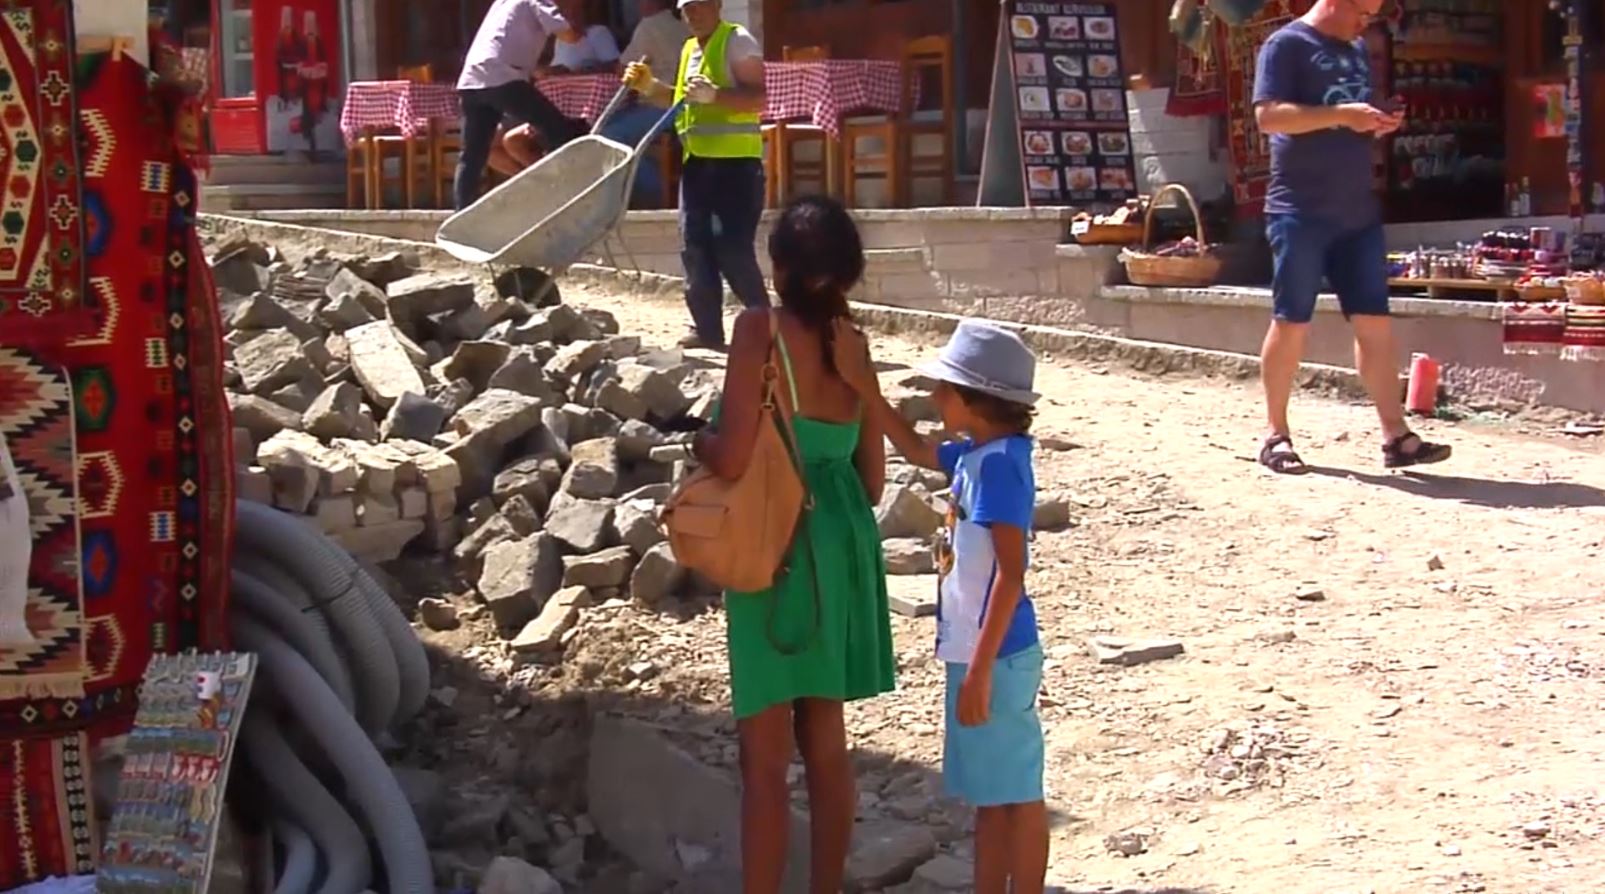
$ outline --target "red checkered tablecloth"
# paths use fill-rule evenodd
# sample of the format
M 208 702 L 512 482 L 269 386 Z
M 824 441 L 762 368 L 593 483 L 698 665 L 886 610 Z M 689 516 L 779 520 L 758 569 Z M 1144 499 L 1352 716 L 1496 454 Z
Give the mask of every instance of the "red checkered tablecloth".
M 430 120 L 456 120 L 462 115 L 455 87 L 444 84 L 428 84 L 405 81 L 356 81 L 348 86 L 340 122 L 341 131 L 348 144 L 352 143 L 367 129 L 399 131 L 404 137 L 415 138 L 427 132 Z
M 852 114 L 868 112 L 895 114 L 903 111 L 901 64 L 891 61 L 863 60 L 828 60 L 813 62 L 766 62 L 766 102 L 762 117 L 765 121 L 808 121 L 835 136 L 839 135 L 843 120 Z M 917 104 L 918 95 L 911 98 Z
M 570 75 L 553 75 L 537 79 L 536 87 L 568 117 L 593 122 L 595 117 L 603 111 L 621 86 L 619 78 L 616 74 L 574 74 Z

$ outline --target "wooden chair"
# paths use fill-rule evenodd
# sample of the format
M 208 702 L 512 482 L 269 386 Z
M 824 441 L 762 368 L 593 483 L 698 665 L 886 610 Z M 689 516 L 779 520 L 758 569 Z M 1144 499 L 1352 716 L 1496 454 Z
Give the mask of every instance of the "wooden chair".
M 462 150 L 462 124 L 460 120 L 450 122 L 435 120 L 430 122 L 428 150 L 428 175 L 433 193 L 434 207 L 442 209 L 452 208 L 453 188 L 458 157 Z M 489 175 L 495 172 L 487 171 L 486 184 L 490 185 Z
M 951 204 L 956 166 L 952 154 L 949 129 L 957 124 L 952 74 L 953 54 L 951 38 L 945 34 L 914 39 L 905 44 L 901 55 L 902 75 L 902 109 L 895 115 L 846 121 L 843 130 L 843 198 L 850 207 L 856 206 L 859 182 L 864 179 L 879 179 L 886 182 L 892 207 L 908 207 L 914 179 L 939 178 L 943 204 Z M 916 118 L 915 95 L 930 97 L 930 91 L 920 89 L 933 79 L 939 83 L 940 118 L 936 120 Z M 941 147 L 939 153 L 915 154 L 914 147 L 918 138 L 935 136 Z M 861 142 L 872 141 L 873 148 L 861 152 Z
M 429 140 L 408 138 L 396 133 L 379 133 L 369 130 L 362 138 L 361 162 L 365 173 L 365 207 L 371 210 L 384 209 L 386 189 L 393 184 L 399 183 L 403 208 L 413 209 L 418 207 L 418 188 L 421 181 L 427 181 L 430 164 Z M 392 159 L 398 161 L 398 176 L 392 177 L 387 169 L 387 162 Z
M 415 66 L 400 66 L 397 70 L 397 80 L 407 81 L 419 84 L 434 84 L 433 65 L 428 63 Z
M 841 142 L 833 138 L 822 128 L 807 122 L 775 122 L 763 127 L 766 165 L 766 205 L 774 207 L 792 198 L 797 192 L 793 185 L 799 181 L 818 183 L 821 193 L 836 195 Z M 829 47 L 817 46 L 783 47 L 782 57 L 785 62 L 816 62 L 830 59 Z M 800 159 L 796 151 L 799 146 L 818 143 L 818 158 Z

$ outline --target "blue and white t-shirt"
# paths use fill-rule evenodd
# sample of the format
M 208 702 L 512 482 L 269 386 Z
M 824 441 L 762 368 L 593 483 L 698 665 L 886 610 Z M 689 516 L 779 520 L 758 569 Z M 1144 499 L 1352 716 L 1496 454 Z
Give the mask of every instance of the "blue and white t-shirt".
M 992 524 L 1011 524 L 1029 535 L 1035 507 L 1035 486 L 1032 465 L 1033 442 L 1024 435 L 1002 438 L 979 447 L 968 441 L 947 442 L 938 449 L 939 462 L 952 481 L 952 495 L 948 521 L 952 555 L 944 559 L 938 605 L 937 658 L 942 661 L 968 664 L 972 659 L 998 568 L 990 530 Z M 1033 604 L 1023 592 L 997 657 L 1007 657 L 1037 644 L 1038 633 Z

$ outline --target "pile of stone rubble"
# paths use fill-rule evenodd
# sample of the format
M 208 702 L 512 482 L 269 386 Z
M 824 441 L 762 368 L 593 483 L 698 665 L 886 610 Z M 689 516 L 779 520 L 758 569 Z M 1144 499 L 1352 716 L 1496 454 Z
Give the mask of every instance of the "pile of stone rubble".
M 711 417 L 721 383 L 722 359 L 706 353 L 645 349 L 639 338 L 623 334 L 610 314 L 563 305 L 533 306 L 539 275 L 526 271 L 497 278 L 419 272 L 405 255 L 342 259 L 315 255 L 291 265 L 272 249 L 235 237 L 214 245 L 213 264 L 224 311 L 240 494 L 307 518 L 363 559 L 384 562 L 410 549 L 450 556 L 519 652 L 557 649 L 577 600 L 600 602 L 621 596 L 652 604 L 695 584 L 677 567 L 657 525 L 657 513 L 686 461 L 690 433 Z M 928 539 L 942 523 L 941 476 L 895 465 L 878 515 L 892 573 L 921 574 L 932 571 Z M 905 414 L 928 422 L 936 417 L 927 381 L 908 374 L 889 391 Z M 431 612 L 425 622 L 451 624 Z

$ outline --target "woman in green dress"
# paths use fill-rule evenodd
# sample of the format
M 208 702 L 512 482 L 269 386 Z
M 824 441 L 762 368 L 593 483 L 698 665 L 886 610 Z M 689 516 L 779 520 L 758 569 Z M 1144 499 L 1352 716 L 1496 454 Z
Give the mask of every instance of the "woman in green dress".
M 748 309 L 736 321 L 717 427 L 699 434 L 693 451 L 716 475 L 737 479 L 750 461 L 761 423 L 762 372 L 773 345 L 779 359 L 778 397 L 792 410 L 797 446 L 814 508 L 805 514 L 784 577 L 766 592 L 726 594 L 731 688 L 740 741 L 742 784 L 743 894 L 776 894 L 784 877 L 789 823 L 788 767 L 795 747 L 805 763 L 811 822 L 810 890 L 816 894 L 841 892 L 857 803 L 843 717 L 843 703 L 893 690 L 895 674 L 883 553 L 872 509 L 884 486 L 884 436 L 832 362 L 833 322 L 850 317 L 846 295 L 864 274 L 862 240 L 847 210 L 830 199 L 811 197 L 792 202 L 781 214 L 768 242 L 781 309 Z M 771 313 L 778 317 L 778 337 L 771 339 Z

